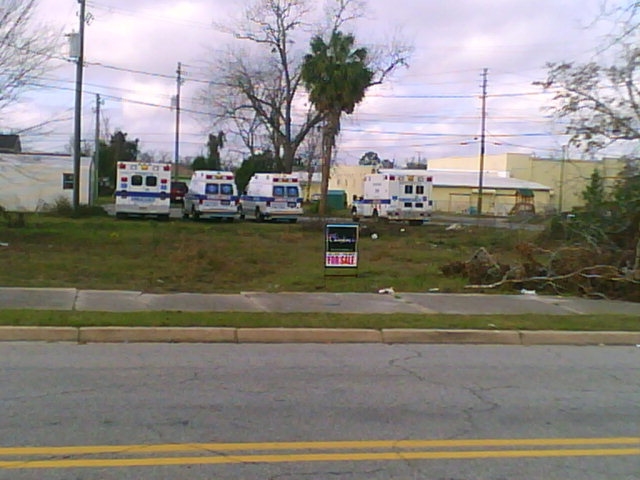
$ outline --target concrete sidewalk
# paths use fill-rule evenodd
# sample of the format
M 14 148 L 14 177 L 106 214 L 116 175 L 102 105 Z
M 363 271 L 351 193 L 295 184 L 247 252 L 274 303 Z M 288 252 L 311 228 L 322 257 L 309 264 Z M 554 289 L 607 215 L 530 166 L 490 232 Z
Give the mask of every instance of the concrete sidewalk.
M 302 313 L 317 312 L 382 314 L 399 313 L 422 314 L 468 314 L 472 315 L 531 314 L 563 315 L 574 314 L 622 314 L 640 316 L 639 303 L 530 295 L 499 295 L 420 293 L 375 294 L 361 293 L 280 293 L 246 292 L 238 294 L 197 294 L 185 293 L 153 294 L 131 291 L 107 291 L 64 289 L 0 288 L 0 308 L 98 312 L 175 311 L 206 312 L 263 312 Z M 541 345 L 640 345 L 640 332 L 572 332 L 538 331 L 369 329 L 248 328 L 67 327 L 8 327 L 0 327 L 0 341 L 62 341 L 82 343 L 103 342 L 296 343 L 391 343 Z
M 0 288 L 0 309 L 29 309 L 122 312 L 149 311 L 236 312 L 267 312 L 300 313 L 318 312 L 386 314 L 390 313 L 457 314 L 545 314 L 552 315 L 575 314 L 623 314 L 640 316 L 640 303 L 535 295 L 500 295 L 468 294 L 416 293 L 375 294 L 371 293 L 282 293 L 244 292 L 237 294 L 212 294 L 178 293 L 157 294 L 129 291 L 80 290 L 72 288 Z

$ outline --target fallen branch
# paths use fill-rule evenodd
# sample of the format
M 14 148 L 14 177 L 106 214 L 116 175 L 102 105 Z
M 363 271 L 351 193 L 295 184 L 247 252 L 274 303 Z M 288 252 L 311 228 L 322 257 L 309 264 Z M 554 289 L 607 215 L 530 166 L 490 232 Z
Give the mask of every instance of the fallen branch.
M 607 276 L 600 274 L 594 274 L 584 273 L 597 269 L 610 269 L 615 268 L 610 265 L 593 265 L 595 266 L 584 267 L 576 271 L 567 274 L 551 276 L 537 276 L 521 279 L 508 278 L 508 273 L 499 281 L 490 284 L 478 285 L 468 285 L 464 288 L 471 289 L 492 289 L 506 284 L 536 282 L 543 282 L 548 283 L 573 278 L 579 276 L 588 279 L 603 279 L 613 281 L 623 282 L 635 284 L 640 284 L 640 282 L 621 275 L 613 276 Z

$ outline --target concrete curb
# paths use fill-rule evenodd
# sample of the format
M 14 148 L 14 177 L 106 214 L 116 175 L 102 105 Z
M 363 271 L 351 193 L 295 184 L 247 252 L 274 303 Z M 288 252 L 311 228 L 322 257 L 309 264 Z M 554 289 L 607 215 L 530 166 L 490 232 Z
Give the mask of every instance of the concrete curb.
M 238 342 L 241 343 L 382 343 L 382 335 L 379 330 L 359 329 L 334 329 L 312 328 L 240 328 L 237 333 Z
M 640 332 L 528 331 L 457 330 L 423 329 L 335 329 L 313 328 L 248 328 L 196 327 L 56 327 L 0 326 L 0 341 L 27 341 L 93 343 L 296 343 L 375 343 L 398 344 L 471 344 L 532 346 L 537 345 L 562 345 L 591 346 L 595 345 L 626 346 L 640 345 Z
M 589 345 L 640 345 L 640 332 L 580 332 L 572 331 L 566 332 L 544 331 L 520 331 L 522 345 L 563 345 L 563 344 L 588 346 Z
M 404 329 L 382 329 L 382 341 L 385 343 L 401 343 L 406 344 L 410 343 L 425 344 L 489 344 L 512 345 L 521 345 L 521 339 L 518 331 L 465 330 L 460 330 Z
M 158 343 L 233 343 L 237 342 L 237 328 L 226 328 L 206 327 L 202 328 L 164 327 L 160 328 L 152 327 L 81 327 L 79 331 L 77 337 L 79 343 L 145 343 L 153 342 Z
M 24 326 L 0 326 L 0 341 L 33 341 L 56 342 L 78 342 L 78 328 L 72 327 L 46 327 Z

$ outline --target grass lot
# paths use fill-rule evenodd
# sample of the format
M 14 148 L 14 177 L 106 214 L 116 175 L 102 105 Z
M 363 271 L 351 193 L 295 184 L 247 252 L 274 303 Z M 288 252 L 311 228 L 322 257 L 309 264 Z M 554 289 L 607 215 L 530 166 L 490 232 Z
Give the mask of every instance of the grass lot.
M 21 310 L 0 310 L 0 325 L 37 326 L 71 326 L 76 327 L 99 326 L 214 327 L 257 328 L 270 327 L 307 328 L 362 328 L 375 329 L 398 328 L 437 329 L 527 330 L 604 331 L 640 331 L 640 322 L 637 317 L 620 315 L 564 315 L 560 316 L 546 315 L 462 315 L 382 314 L 378 315 L 317 313 L 296 314 L 292 313 L 252 313 L 238 312 L 230 313 L 178 312 L 126 312 L 122 313 Z
M 395 224 L 370 224 L 361 228 L 358 277 L 325 277 L 323 262 L 324 249 L 323 224 L 319 221 L 290 224 L 261 224 L 247 221 L 235 223 L 139 220 L 117 220 L 112 217 L 94 217 L 73 219 L 30 214 L 24 228 L 10 228 L 0 223 L 0 241 L 10 244 L 0 248 L 0 286 L 29 287 L 72 287 L 82 289 L 111 289 L 161 292 L 233 293 L 243 291 L 325 291 L 374 292 L 381 288 L 392 287 L 397 291 L 423 292 L 436 287 L 442 292 L 464 292 L 465 279 L 444 277 L 438 267 L 454 260 L 466 260 L 482 245 L 506 264 L 514 259 L 513 248 L 517 243 L 531 239 L 535 232 L 469 227 L 461 231 L 446 231 L 443 226 L 427 225 L 415 227 Z M 371 239 L 372 232 L 378 233 L 378 240 Z
M 0 247 L 0 287 L 69 287 L 81 289 L 111 289 L 156 292 L 236 293 L 241 291 L 374 292 L 381 288 L 392 287 L 399 292 L 423 292 L 437 287 L 440 292 L 464 292 L 465 279 L 444 277 L 438 267 L 451 261 L 467 259 L 483 245 L 503 263 L 515 261 L 514 245 L 534 238 L 536 232 L 473 227 L 447 232 L 443 226 L 429 225 L 414 227 L 392 224 L 368 224 L 361 227 L 358 276 L 326 277 L 323 266 L 324 228 L 321 221 L 280 224 L 196 222 L 187 221 L 119 220 L 107 216 L 75 219 L 28 214 L 25 227 L 17 228 L 0 223 L 0 242 L 9 245 Z M 139 326 L 310 327 L 371 328 L 449 328 L 545 330 L 640 330 L 640 321 L 632 316 L 540 315 L 467 316 L 461 315 L 385 314 L 373 315 L 315 313 L 310 314 L 153 312 L 118 313 L 23 310 L 0 310 L 0 325 Z M 375 241 L 371 237 L 372 232 L 379 236 Z

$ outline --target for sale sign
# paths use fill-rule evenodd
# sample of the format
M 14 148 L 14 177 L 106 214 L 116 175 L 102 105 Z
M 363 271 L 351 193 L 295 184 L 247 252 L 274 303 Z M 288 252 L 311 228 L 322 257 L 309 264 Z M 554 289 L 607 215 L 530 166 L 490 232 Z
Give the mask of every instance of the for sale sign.
M 359 232 L 357 224 L 331 224 L 326 226 L 325 233 L 325 268 L 357 268 L 357 245 Z

